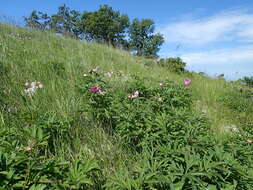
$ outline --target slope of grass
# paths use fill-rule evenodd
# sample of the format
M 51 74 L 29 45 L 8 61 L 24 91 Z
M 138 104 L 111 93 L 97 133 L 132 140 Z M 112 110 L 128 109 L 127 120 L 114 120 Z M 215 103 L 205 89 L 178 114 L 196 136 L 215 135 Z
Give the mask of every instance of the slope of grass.
M 89 44 L 50 33 L 26 30 L 1 24 L 0 29 L 0 113 L 1 138 L 0 170 L 0 185 L 5 189 L 11 189 L 15 187 L 21 189 L 203 189 L 252 189 L 253 173 L 252 150 L 253 103 L 252 89 L 221 80 L 204 77 L 194 73 L 178 75 L 156 65 L 154 61 L 136 57 L 126 52 L 98 44 Z M 159 96 L 165 100 L 169 97 L 175 98 L 175 104 L 158 106 L 156 114 L 153 110 L 153 96 Z M 38 88 L 34 95 L 29 96 L 25 91 L 25 82 L 40 81 L 44 88 Z M 99 96 L 91 95 L 89 88 L 93 85 L 100 85 L 107 89 L 102 101 Z M 133 103 L 123 97 L 138 89 L 141 94 L 143 101 Z M 167 136 L 161 133 L 163 124 L 168 131 L 173 130 L 178 132 Z M 165 95 L 159 86 L 159 82 L 168 81 Z M 191 79 L 192 85 L 185 88 L 182 84 L 185 77 Z M 88 70 L 99 67 L 99 74 L 89 74 Z M 108 71 L 113 71 L 113 78 L 104 76 Z M 236 126 L 234 130 L 225 126 Z M 193 144 L 189 143 L 189 138 L 193 138 Z M 165 139 L 175 139 L 170 143 Z M 172 123 L 173 118 L 179 122 Z M 134 114 L 141 114 L 137 118 Z M 162 146 L 153 145 L 157 143 Z

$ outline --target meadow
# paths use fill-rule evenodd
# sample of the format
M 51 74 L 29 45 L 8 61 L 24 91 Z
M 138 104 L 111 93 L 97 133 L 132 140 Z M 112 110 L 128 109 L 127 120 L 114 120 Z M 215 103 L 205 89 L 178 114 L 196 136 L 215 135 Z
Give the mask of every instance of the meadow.
M 36 31 L 0 24 L 0 165 L 0 190 L 17 189 L 42 190 L 47 189 L 148 190 L 253 190 L 253 89 L 236 82 L 230 82 L 201 75 L 193 72 L 177 73 L 162 67 L 153 60 L 134 56 L 127 52 L 100 44 L 83 42 L 48 32 Z

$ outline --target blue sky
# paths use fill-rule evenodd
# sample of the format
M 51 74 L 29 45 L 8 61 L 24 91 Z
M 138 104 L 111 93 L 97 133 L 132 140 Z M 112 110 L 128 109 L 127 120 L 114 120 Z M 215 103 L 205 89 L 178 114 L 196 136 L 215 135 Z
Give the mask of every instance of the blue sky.
M 145 0 L 85 0 L 45 0 L 41 1 L 27 0 L 0 0 L 0 15 L 3 20 L 3 15 L 15 20 L 19 23 L 23 23 L 23 16 L 28 16 L 32 10 L 37 10 L 51 14 L 56 12 L 59 5 L 65 4 L 72 9 L 83 11 L 90 11 L 98 9 L 99 5 L 106 3 L 122 13 L 128 14 L 131 19 L 136 18 L 150 18 L 154 20 L 156 24 L 156 30 L 164 35 L 166 41 L 158 54 L 162 57 L 173 57 L 180 56 L 187 64 L 188 69 L 196 71 L 203 71 L 211 75 L 223 73 L 229 79 L 236 79 L 245 76 L 253 76 L 253 0 L 222 0 L 218 1 L 212 0 Z

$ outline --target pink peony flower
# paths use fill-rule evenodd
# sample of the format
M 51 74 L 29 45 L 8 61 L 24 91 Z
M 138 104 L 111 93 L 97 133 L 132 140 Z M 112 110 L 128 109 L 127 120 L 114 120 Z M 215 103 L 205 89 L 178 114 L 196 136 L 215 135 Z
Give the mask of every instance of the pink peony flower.
M 184 85 L 189 86 L 187 85 L 191 85 L 191 80 L 187 79 L 184 79 Z
M 103 93 L 100 87 L 96 86 L 94 86 L 90 88 L 90 90 L 92 93 L 96 93 L 103 94 Z
M 36 87 L 37 85 L 37 83 L 35 82 L 31 82 L 30 85 L 32 87 Z
M 92 69 L 87 72 L 91 73 L 95 73 L 98 72 L 99 68 L 99 67 L 94 68 L 96 69 Z
M 128 96 L 128 98 L 132 99 L 135 98 L 139 97 L 139 91 L 135 91 L 134 93 Z

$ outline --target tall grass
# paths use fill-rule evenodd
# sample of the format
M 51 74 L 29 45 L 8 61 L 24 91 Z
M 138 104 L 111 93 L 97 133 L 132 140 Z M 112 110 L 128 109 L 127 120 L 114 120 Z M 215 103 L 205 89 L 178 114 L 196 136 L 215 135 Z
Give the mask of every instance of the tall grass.
M 58 126 L 57 130 L 54 134 L 52 142 L 54 143 L 53 149 L 45 154 L 45 159 L 55 159 L 59 161 L 90 160 L 97 160 L 105 179 L 99 179 L 106 181 L 106 177 L 124 179 L 131 183 L 131 173 L 143 163 L 147 164 L 142 153 L 136 151 L 122 139 L 119 135 L 106 131 L 99 121 L 91 117 L 89 113 L 83 112 L 84 107 L 82 98 L 77 88 L 87 71 L 98 66 L 101 72 L 122 71 L 126 77 L 136 75 L 143 78 L 146 86 L 153 86 L 166 80 L 173 81 L 177 84 L 182 84 L 185 78 L 191 79 L 191 86 L 194 112 L 205 115 L 209 120 L 212 130 L 217 141 L 226 143 L 232 133 L 226 130 L 225 126 L 236 125 L 239 130 L 246 124 L 251 125 L 253 121 L 253 111 L 243 112 L 231 108 L 231 102 L 226 97 L 232 88 L 244 88 L 237 84 L 229 83 L 223 80 L 207 78 L 194 73 L 190 74 L 176 74 L 158 66 L 155 61 L 137 57 L 123 51 L 99 44 L 82 42 L 48 32 L 32 31 L 21 28 L 0 24 L 0 97 L 0 126 L 9 130 L 14 130 L 14 134 L 21 130 L 35 125 L 47 126 Z M 31 97 L 25 94 L 25 82 L 40 81 L 43 85 L 43 89 L 38 89 L 35 95 Z M 107 79 L 114 88 L 126 92 L 124 80 Z M 66 137 L 64 128 L 70 129 L 70 133 Z M 115 187 L 116 182 L 108 185 L 108 189 Z M 249 151 L 252 155 L 252 146 L 250 147 Z M 238 101 L 235 95 L 233 101 Z M 151 168 L 155 168 L 156 162 Z M 46 128 L 50 131 L 54 129 Z

